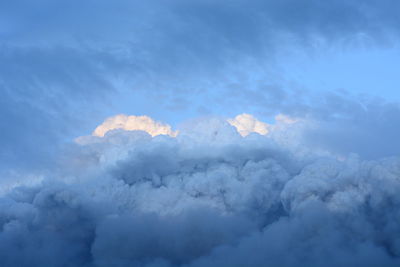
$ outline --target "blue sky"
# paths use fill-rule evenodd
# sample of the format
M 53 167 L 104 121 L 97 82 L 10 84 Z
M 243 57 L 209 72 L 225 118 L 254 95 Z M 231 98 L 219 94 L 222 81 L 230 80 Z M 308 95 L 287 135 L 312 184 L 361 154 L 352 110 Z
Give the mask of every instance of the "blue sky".
M 360 94 L 371 95 L 395 101 L 399 101 L 399 94 L 397 90 L 397 85 L 399 82 L 399 71 L 396 67 L 400 56 L 398 47 L 395 45 L 390 47 L 378 47 L 355 49 L 357 48 L 343 50 L 325 51 L 321 51 L 317 55 L 307 59 L 303 58 L 295 58 L 284 64 L 286 68 L 287 75 L 291 76 L 299 83 L 313 90 L 345 90 L 354 94 Z
M 275 82 L 304 89 L 314 92 L 341 91 L 361 97 L 365 96 L 381 98 L 390 101 L 399 102 L 400 94 L 397 88 L 400 83 L 400 71 L 397 67 L 400 57 L 400 51 L 395 44 L 390 46 L 365 48 L 361 47 L 354 47 L 343 49 L 335 47 L 328 50 L 318 50 L 308 54 L 301 51 L 293 51 L 288 55 L 283 55 L 270 64 L 276 69 L 274 73 L 265 75 Z M 124 93 L 116 95 L 112 106 L 106 111 L 110 117 L 114 113 L 139 114 L 148 114 L 163 121 L 167 121 L 175 125 L 181 121 L 194 116 L 201 116 L 204 110 L 188 107 L 171 106 L 163 108 L 157 107 L 162 100 L 127 89 Z M 212 114 L 224 116 L 231 116 L 237 113 L 253 112 L 251 105 L 243 105 L 232 112 L 229 108 L 217 106 L 208 111 Z M 194 105 L 200 105 L 204 99 L 196 97 L 182 97 Z M 260 116 L 265 120 L 272 120 L 269 116 Z M 252 86 L 250 83 L 243 86 Z

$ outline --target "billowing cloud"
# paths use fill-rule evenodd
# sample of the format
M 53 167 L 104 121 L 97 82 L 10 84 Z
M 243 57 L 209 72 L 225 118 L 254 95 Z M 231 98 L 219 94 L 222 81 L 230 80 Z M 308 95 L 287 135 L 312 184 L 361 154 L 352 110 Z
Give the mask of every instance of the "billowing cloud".
M 368 162 L 353 153 L 339 161 L 334 153 L 321 155 L 310 150 L 305 154 L 291 148 L 291 143 L 278 142 L 279 128 L 274 129 L 273 135 L 250 135 L 244 138 L 226 121 L 214 118 L 202 119 L 180 129 L 180 134 L 173 138 L 168 135 L 151 136 L 141 131 L 113 131 L 101 138 L 102 142 L 94 142 L 71 147 L 61 158 L 63 163 L 57 170 L 45 175 L 42 182 L 11 188 L 0 198 L 0 266 L 30 266 L 34 265 L 59 266 L 165 266 L 171 267 L 220 266 L 344 266 L 396 266 L 400 265 L 399 210 L 396 203 L 400 202 L 399 158 L 384 158 Z M 285 123 L 289 128 L 298 125 Z
M 242 114 L 236 116 L 236 117 L 232 119 L 228 119 L 228 122 L 237 129 L 237 130 L 242 136 L 246 136 L 252 132 L 257 133 L 264 135 L 268 134 L 268 131 L 269 125 L 256 119 L 256 118 L 249 114 Z
M 168 135 L 175 138 L 179 133 L 179 131 L 173 131 L 170 125 L 157 121 L 148 116 L 140 116 L 120 114 L 108 118 L 93 131 L 92 135 L 96 137 L 104 137 L 109 132 L 113 130 L 136 131 L 144 131 L 153 137 L 159 135 Z M 261 135 L 266 135 L 274 126 L 258 120 L 253 116 L 249 114 L 241 114 L 232 119 L 227 119 L 227 122 L 234 127 L 239 134 L 244 137 L 252 133 L 257 133 Z M 277 122 L 284 124 L 290 124 L 296 121 L 287 116 L 281 114 L 276 117 Z M 202 123 L 198 123 L 198 121 L 194 121 L 187 127 L 195 127 L 194 132 L 212 132 L 211 129 L 200 129 Z M 206 127 L 219 128 L 222 122 L 216 119 L 215 124 L 208 123 Z M 76 139 L 79 143 L 92 138 L 83 136 Z
M 172 131 L 171 126 L 154 120 L 147 116 L 139 116 L 119 114 L 115 116 L 108 118 L 100 125 L 94 130 L 93 135 L 96 136 L 102 137 L 108 132 L 112 130 L 119 129 L 130 131 L 138 130 L 146 132 L 152 136 L 161 135 L 177 136 L 177 131 Z

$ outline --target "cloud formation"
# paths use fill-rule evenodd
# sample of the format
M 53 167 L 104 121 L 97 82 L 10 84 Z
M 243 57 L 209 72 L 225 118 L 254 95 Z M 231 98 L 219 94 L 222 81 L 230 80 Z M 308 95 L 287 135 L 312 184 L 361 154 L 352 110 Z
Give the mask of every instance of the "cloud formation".
M 104 137 L 109 132 L 118 129 L 128 131 L 143 131 L 149 134 L 153 137 L 159 135 L 168 135 L 175 138 L 179 133 L 179 131 L 173 131 L 170 125 L 157 121 L 148 116 L 140 116 L 119 114 L 108 118 L 93 131 L 92 135 L 98 137 Z M 265 136 L 269 131 L 268 129 L 273 126 L 258 120 L 252 115 L 243 113 L 232 119 L 227 119 L 227 121 L 230 125 L 234 126 L 238 133 L 243 137 L 248 135 L 251 133 L 257 133 Z M 276 117 L 277 121 L 284 123 L 294 123 L 295 121 L 287 116 L 281 114 Z M 76 140 L 84 141 L 85 137 L 81 137 Z M 220 120 L 215 123 L 219 124 Z
M 399 192 L 400 188 L 399 104 L 372 99 L 357 99 L 338 93 L 316 94 L 279 84 L 263 82 L 274 78 L 274 60 L 291 49 L 309 52 L 333 47 L 348 48 L 354 45 L 380 45 L 398 41 L 400 25 L 398 17 L 399 2 L 389 0 L 376 1 L 346 0 L 331 1 L 259 0 L 210 1 L 206 0 L 138 1 L 122 0 L 112 1 L 38 1 L 17 0 L 0 2 L 0 121 L 2 126 L 0 140 L 0 266 L 136 266 L 155 267 L 236 266 L 347 266 L 400 266 Z M 267 125 L 245 114 L 228 121 L 218 118 L 196 119 L 181 127 L 178 135 L 167 125 L 145 117 L 119 116 L 105 122 L 90 140 L 71 144 L 64 141 L 93 128 L 93 123 L 103 116 L 101 108 L 113 93 L 127 88 L 158 99 L 161 110 L 168 106 L 237 113 L 252 109 L 267 116 L 283 113 L 290 117 L 278 117 L 275 124 Z
M 146 92 L 145 98 L 153 97 L 157 99 L 160 109 L 179 106 L 183 111 L 209 108 L 213 112 L 226 109 L 236 109 L 239 114 L 243 106 L 254 108 L 258 113 L 306 113 L 314 103 L 312 97 L 293 88 L 265 85 L 263 81 L 274 78 L 266 69 L 275 71 L 275 65 L 272 59 L 286 53 L 288 46 L 303 52 L 328 46 L 351 47 L 353 43 L 366 44 L 383 44 L 397 41 L 400 25 L 396 11 L 399 7 L 399 3 L 389 0 L 375 1 L 343 0 L 323 3 L 313 0 L 306 3 L 290 0 L 280 2 L 259 0 L 249 2 L 242 0 L 230 1 L 228 5 L 223 1 L 153 1 L 149 2 L 121 0 L 115 1 L 56 1 L 43 0 L 34 4 L 25 0 L 0 3 L 0 83 L 1 94 L 0 117 L 3 128 L 0 157 L 2 168 L 18 168 L 22 165 L 33 166 L 43 166 L 54 157 L 55 150 L 62 141 L 76 134 L 74 130 L 99 120 L 105 115 L 100 113 L 111 92 L 129 88 L 133 100 L 137 91 Z M 261 85 L 248 82 L 259 78 Z M 200 104 L 192 100 L 192 96 L 202 100 Z M 57 145 L 46 146 L 47 139 Z
M 104 137 L 106 133 L 112 130 L 118 129 L 122 129 L 128 131 L 138 130 L 146 132 L 152 136 L 161 135 L 168 135 L 173 137 L 177 135 L 177 131 L 172 131 L 171 126 L 154 120 L 147 116 L 139 116 L 119 114 L 115 116 L 107 118 L 104 122 L 95 129 L 93 133 L 94 136 Z
M 62 158 L 64 164 L 38 184 L 22 185 L 6 192 L 0 200 L 0 265 L 5 266 L 113 266 L 249 266 L 397 266 L 400 262 L 398 210 L 400 183 L 400 158 L 384 158 L 368 162 L 353 153 L 337 161 L 335 152 L 322 155 L 312 150 L 305 152 L 279 140 L 288 128 L 276 127 L 267 135 L 251 134 L 243 138 L 227 121 L 209 117 L 183 128 L 175 138 L 165 135 L 152 136 L 142 131 L 117 130 L 100 138 L 101 142 L 72 145 Z M 297 124 L 284 124 L 292 128 Z
M 232 119 L 228 119 L 228 122 L 237 129 L 237 130 L 242 136 L 246 136 L 251 133 L 257 133 L 263 135 L 269 134 L 268 133 L 268 131 L 269 125 L 256 119 L 256 118 L 249 114 L 242 114 L 236 116 L 236 117 Z

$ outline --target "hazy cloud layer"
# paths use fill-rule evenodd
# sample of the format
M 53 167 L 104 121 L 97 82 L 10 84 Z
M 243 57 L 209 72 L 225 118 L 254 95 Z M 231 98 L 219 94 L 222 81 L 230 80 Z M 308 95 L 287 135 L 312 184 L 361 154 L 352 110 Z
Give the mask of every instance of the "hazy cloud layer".
M 35 158 L 45 162 L 52 158 L 52 151 L 45 145 L 47 140 L 53 140 L 55 145 L 61 140 L 70 139 L 82 123 L 94 118 L 97 122 L 107 115 L 99 114 L 103 102 L 107 102 L 106 92 L 124 89 L 145 91 L 160 103 L 160 108 L 178 108 L 180 112 L 190 109 L 208 110 L 212 113 L 227 108 L 243 112 L 240 108 L 249 107 L 258 113 L 276 114 L 282 112 L 307 113 L 314 100 L 306 93 L 296 89 L 274 84 L 274 58 L 287 52 L 288 47 L 303 51 L 309 51 L 327 46 L 350 47 L 354 45 L 386 44 L 397 41 L 399 26 L 397 11 L 400 5 L 395 1 L 336 1 L 332 2 L 310 1 L 228 1 L 153 1 L 149 2 L 120 0 L 116 1 L 35 1 L 17 0 L 0 3 L 0 55 L 1 121 L 3 125 L 0 159 L 3 166 L 10 167 L 19 159 L 19 165 L 33 165 L 30 159 Z M 202 102 L 191 105 L 192 100 Z

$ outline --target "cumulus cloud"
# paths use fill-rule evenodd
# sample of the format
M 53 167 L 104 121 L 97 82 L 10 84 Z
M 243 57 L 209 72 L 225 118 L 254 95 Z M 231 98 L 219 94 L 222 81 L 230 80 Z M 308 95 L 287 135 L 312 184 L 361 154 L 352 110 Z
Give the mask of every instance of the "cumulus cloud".
M 400 262 L 400 246 L 398 218 L 400 214 L 396 203 L 400 203 L 398 192 L 400 185 L 400 158 L 383 158 L 371 161 L 352 154 L 338 162 L 334 153 L 321 155 L 310 150 L 306 154 L 291 150 L 291 143 L 281 143 L 277 137 L 279 130 L 275 129 L 274 135 L 253 134 L 243 137 L 226 121 L 216 118 L 198 119 L 181 129 L 178 136 L 160 135 L 152 136 L 142 131 L 115 130 L 101 138 L 102 142 L 94 142 L 81 145 L 72 145 L 62 158 L 63 164 L 57 170 L 45 175 L 42 182 L 11 188 L 0 198 L 0 265 L 5 266 L 30 266 L 34 265 L 79 266 L 226 266 L 398 266 Z
M 256 118 L 249 114 L 242 114 L 236 116 L 236 117 L 232 119 L 228 119 L 228 122 L 237 129 L 237 130 L 242 136 L 246 136 L 252 132 L 264 135 L 268 134 L 268 131 L 269 125 L 256 119 Z
M 120 114 L 108 118 L 93 131 L 92 135 L 98 137 L 104 137 L 108 132 L 118 129 L 128 131 L 144 131 L 153 137 L 159 135 L 168 135 L 175 138 L 179 133 L 179 131 L 173 131 L 170 125 L 157 121 L 148 116 L 140 116 Z M 232 119 L 227 119 L 227 121 L 230 125 L 234 126 L 237 132 L 243 137 L 248 135 L 251 133 L 257 133 L 263 135 L 268 134 L 269 130 L 267 130 L 273 126 L 258 120 L 253 116 L 249 114 L 241 114 Z M 200 129 L 203 122 L 194 121 L 185 126 L 187 128 L 192 127 L 196 128 L 191 133 L 203 132 L 214 132 L 210 129 Z M 277 122 L 288 123 L 294 123 L 295 121 L 287 116 L 281 114 L 276 117 Z M 218 132 L 217 128 L 220 128 L 221 123 L 224 123 L 220 120 L 216 120 L 214 125 L 209 122 L 205 127 L 215 128 L 215 131 Z M 79 142 L 83 142 L 90 139 L 90 137 L 81 137 L 76 140 Z M 187 135 L 190 131 L 186 131 Z
M 151 136 L 162 135 L 176 136 L 178 132 L 172 131 L 171 126 L 154 120 L 147 116 L 139 116 L 119 114 L 115 116 L 108 118 L 100 125 L 94 130 L 93 135 L 96 136 L 102 137 L 108 132 L 115 129 L 122 129 L 128 131 L 132 131 L 137 130 L 144 131 L 151 135 Z

